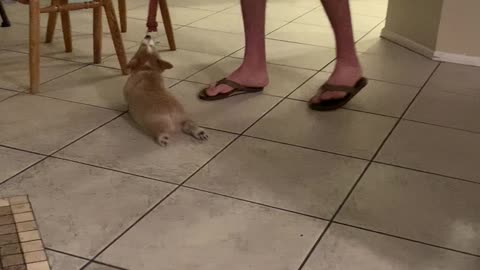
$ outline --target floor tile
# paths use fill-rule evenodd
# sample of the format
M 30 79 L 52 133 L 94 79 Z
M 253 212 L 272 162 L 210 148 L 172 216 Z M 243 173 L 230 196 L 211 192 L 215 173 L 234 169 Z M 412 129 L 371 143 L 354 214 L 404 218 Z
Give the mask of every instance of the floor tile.
M 331 26 L 328 18 L 323 8 L 320 7 L 302 16 L 294 21 L 296 23 L 308 24 L 326 27 L 330 27 Z M 352 23 L 354 31 L 363 32 L 367 32 L 371 30 L 384 20 L 382 18 L 374 17 L 354 14 L 352 17 Z
M 309 69 L 319 70 L 323 68 L 335 59 L 335 51 L 334 49 L 310 45 L 301 44 L 270 39 L 266 39 L 267 61 L 269 63 Z M 243 49 L 234 54 L 235 57 L 244 58 L 244 51 Z
M 0 28 L 0 36 L 2 37 L 0 40 L 0 49 L 9 48 L 13 46 L 24 44 L 29 44 L 29 25 L 15 23 L 14 22 L 12 17 L 12 23 L 10 27 Z M 46 28 L 41 28 L 40 37 L 42 41 L 45 39 Z M 54 33 L 57 37 L 61 37 L 63 32 L 58 31 Z M 28 19 L 28 11 L 26 17 Z
M 178 79 L 182 80 L 190 76 L 214 63 L 222 58 L 221 56 L 202 53 L 184 50 L 169 51 L 164 48 L 160 48 L 159 51 L 161 57 L 165 60 L 170 62 L 174 66 L 173 69 L 168 70 L 164 72 L 164 76 L 171 78 Z M 118 60 L 115 55 L 106 59 L 101 65 L 106 67 L 119 68 Z M 136 47 L 127 51 L 127 59 L 131 59 L 137 49 Z
M 51 43 L 41 43 L 40 50 L 41 56 L 72 61 L 83 63 L 93 63 L 93 36 L 88 34 L 84 34 L 80 35 L 76 35 L 72 37 L 73 49 L 72 53 L 66 53 L 64 47 L 63 38 L 57 38 Z M 102 41 L 102 58 L 105 58 L 116 54 L 112 40 L 110 36 L 104 34 Z M 28 53 L 28 44 L 23 44 L 20 46 L 16 46 L 15 50 L 21 52 Z M 129 48 L 135 46 L 136 43 L 129 41 L 124 41 L 124 47 Z
M 366 165 L 366 161 L 358 160 L 295 147 L 256 139 L 243 137 L 230 146 L 198 173 L 189 180 L 186 185 L 235 197 L 327 219 L 331 218 Z
M 289 22 L 307 13 L 311 10 L 310 8 L 298 6 L 291 2 L 267 1 L 266 18 L 268 19 L 279 20 Z M 222 12 L 228 14 L 235 14 L 241 16 L 242 13 L 240 4 L 232 7 Z
M 464 66 L 453 64 L 442 64 L 435 74 L 425 87 L 408 112 L 406 116 L 407 119 L 455 128 L 467 130 L 480 133 L 480 122 L 477 117 L 480 113 L 480 88 L 478 88 L 479 83 L 480 67 L 474 67 Z
M 180 25 L 187 25 L 206 17 L 208 17 L 216 12 L 210 11 L 197 9 L 189 8 L 174 6 L 169 6 L 170 15 L 173 24 Z M 146 20 L 147 13 L 145 7 L 140 7 L 138 8 L 129 10 L 127 16 L 131 18 L 141 19 L 142 20 Z M 162 18 L 159 13 L 156 21 L 162 22 Z
M 0 147 L 0 183 L 1 183 L 29 166 L 42 159 L 43 157 L 40 155 L 24 152 L 4 147 Z
M 140 19 L 127 18 L 127 32 L 123 33 L 122 34 L 124 40 L 132 41 L 138 43 L 145 37 L 146 33 L 146 23 L 145 18 L 140 20 Z M 166 45 L 167 43 L 165 33 L 165 28 L 163 23 L 158 22 L 157 32 L 150 33 L 153 37 L 157 37 L 156 40 L 162 40 Z M 174 30 L 179 28 L 182 26 L 177 25 L 172 25 Z M 175 37 L 178 44 L 177 34 Z
M 93 10 L 85 10 L 83 11 L 76 11 L 70 12 L 70 18 L 71 22 L 71 26 L 72 32 L 78 33 L 89 34 L 93 34 Z M 102 11 L 102 25 L 104 33 L 109 32 L 109 29 L 106 17 L 104 11 Z M 59 15 L 57 19 L 56 29 L 61 31 L 62 27 L 61 20 Z M 48 22 L 48 15 L 41 19 L 41 23 L 46 27 Z M 117 2 L 116 0 L 111 2 Z
M 230 0 L 212 1 L 208 1 L 188 0 L 175 0 L 177 1 L 168 2 L 169 6 L 176 6 L 197 9 L 215 11 L 221 11 L 226 9 L 239 3 L 238 2 L 237 0 Z
M 282 27 L 274 32 L 267 35 L 268 38 L 299 43 L 320 46 L 332 48 L 335 48 L 335 41 L 332 28 L 328 26 L 320 26 L 305 24 L 294 23 L 290 23 L 287 25 Z M 355 40 L 357 40 L 363 36 L 367 32 L 354 31 Z
M 333 112 L 316 112 L 309 109 L 307 103 L 298 101 L 289 100 L 285 100 L 271 112 L 247 131 L 248 135 L 323 150 L 367 159 L 371 158 L 393 126 L 396 120 L 392 118 L 365 113 L 346 110 L 340 110 Z
M 38 96 L 24 95 L 19 95 L 0 103 L 0 131 L 0 144 L 45 154 L 50 154 L 69 143 L 118 115 L 118 112 L 97 108 L 91 106 L 71 103 Z M 24 108 L 19 111 L 18 108 Z
M 355 1 L 350 1 L 350 6 L 351 12 L 353 16 L 358 15 L 370 16 L 374 17 L 385 18 L 387 13 L 387 9 L 388 3 L 387 1 L 369 1 L 367 2 L 362 0 L 359 0 Z
M 374 80 L 369 80 L 368 85 L 344 107 L 351 109 L 379 114 L 396 117 L 400 117 L 420 89 L 414 87 L 388 83 Z M 289 96 L 290 98 L 308 101 L 317 93 L 319 88 L 328 80 L 330 73 L 320 72 L 314 77 L 301 86 L 301 87 Z
M 47 83 L 43 85 L 41 90 L 43 95 L 60 99 L 83 103 L 123 111 L 127 110 L 127 106 L 123 96 L 123 88 L 129 76 L 122 76 L 119 70 L 95 66 L 88 66 L 60 78 Z
M 36 214 L 38 224 L 41 231 L 45 246 L 51 248 L 88 258 L 92 257 L 122 232 L 174 188 L 174 186 L 156 181 L 147 180 L 136 177 L 66 161 L 55 159 L 48 159 L 3 185 L 1 190 L 0 195 L 28 194 Z
M 366 35 L 356 43 L 356 48 L 357 52 L 362 52 L 370 54 L 384 55 L 406 54 L 415 53 L 393 42 L 381 37 L 381 33 L 386 24 L 382 23 L 371 31 L 371 32 Z
M 367 270 L 383 270 L 387 269 L 396 270 L 409 270 L 413 269 L 432 270 L 474 270 L 480 268 L 480 259 L 475 257 L 399 239 L 349 227 L 337 224 L 333 224 L 322 239 L 304 268 L 306 270 L 342 270 L 346 269 Z
M 19 93 L 14 91 L 4 90 L 0 89 L 0 102 L 8 98 L 17 94 Z
M 226 56 L 242 48 L 245 44 L 244 35 L 202 29 L 187 27 L 183 27 L 175 32 L 175 39 L 178 48 L 193 51 L 215 55 Z
M 206 18 L 195 22 L 189 26 L 205 29 L 221 31 L 232 33 L 243 34 L 244 32 L 242 17 L 239 15 L 223 13 L 217 13 Z M 267 19 L 265 28 L 266 34 L 277 29 L 286 24 L 284 21 L 278 20 Z
M 363 70 L 364 76 L 373 79 L 394 83 L 402 84 L 411 86 L 420 87 L 425 83 L 436 67 L 438 63 L 416 53 L 403 49 L 392 53 L 380 54 L 378 55 L 374 54 L 360 53 L 359 57 Z M 325 70 L 331 72 L 334 70 L 335 62 L 328 66 Z
M 171 182 L 180 183 L 198 169 L 230 142 L 236 136 L 229 134 L 208 130 L 209 142 L 199 143 L 186 135 L 174 136 L 168 147 L 161 147 L 155 143 L 153 139 L 143 134 L 129 118 L 125 116 L 115 120 L 78 141 L 56 155 L 58 156 L 95 165 L 127 172 Z
M 290 213 L 254 205 L 231 199 L 186 189 L 180 189 L 101 255 L 97 260 L 109 263 L 113 263 L 125 268 L 134 268 L 139 270 L 174 269 L 192 270 L 237 269 L 262 269 L 266 270 L 281 269 L 294 269 L 300 264 L 325 226 L 325 222 Z M 135 252 L 146 245 L 150 248 L 140 253 Z M 137 256 L 128 256 L 135 253 Z
M 71 28 L 73 33 L 93 33 L 93 14 L 92 10 L 77 10 L 70 12 Z M 17 5 L 5 5 L 9 19 L 13 22 L 12 26 L 16 26 L 20 24 L 25 25 L 28 30 L 29 19 L 29 7 L 26 5 L 19 4 Z M 46 28 L 48 24 L 48 16 L 50 15 L 45 13 L 40 15 L 40 24 L 42 28 L 41 32 L 43 36 L 46 32 Z M 55 34 L 57 37 L 62 35 L 62 26 L 60 16 L 58 16 L 56 27 L 57 31 Z M 41 2 L 40 6 L 43 7 L 50 5 L 51 1 L 47 0 L 45 1 L 39 1 Z M 103 19 L 104 30 L 108 29 L 108 25 L 106 21 L 106 17 L 104 14 Z M 28 37 L 28 31 L 26 33 L 26 37 Z M 10 6 L 14 6 L 13 10 Z M 113 3 L 118 2 L 116 1 L 112 1 Z
M 173 93 L 185 107 L 190 115 L 202 126 L 231 132 L 240 133 L 246 129 L 262 116 L 282 99 L 279 98 L 260 94 L 254 95 L 244 95 L 233 98 L 211 102 L 202 101 L 198 97 L 198 93 L 208 85 L 187 82 L 183 82 L 171 88 Z
M 269 73 L 270 84 L 265 88 L 264 93 L 277 96 L 283 97 L 289 94 L 308 79 L 315 74 L 315 71 L 290 67 L 271 64 L 269 64 L 267 68 Z M 194 75 L 187 80 L 189 80 L 206 84 L 211 84 L 227 76 L 242 64 L 242 59 L 228 57 Z
M 26 90 L 30 88 L 29 81 L 29 65 L 28 54 L 6 51 L 0 51 L 0 59 L 2 59 L 2 65 L 0 65 L 0 84 L 2 88 L 11 90 L 22 91 Z M 40 60 L 40 82 L 43 83 L 68 73 L 82 67 L 82 64 L 42 57 Z
M 135 1 L 131 1 L 127 3 L 127 10 L 136 9 L 134 8 L 144 7 L 146 10 L 149 3 L 149 0 L 137 0 Z M 116 8 L 116 10 L 118 10 L 116 1 L 112 1 L 112 2 Z
M 475 254 L 480 254 L 480 216 L 477 211 L 480 206 L 480 185 L 394 167 L 377 164 L 373 164 L 366 173 L 337 217 L 337 221 L 415 240 Z
M 313 9 L 320 6 L 320 2 L 315 0 L 295 0 L 297 1 L 293 2 L 295 6 L 304 7 L 308 8 Z M 289 0 L 272 0 L 270 1 L 274 2 L 291 3 L 291 1 Z
M 442 63 L 432 76 L 431 78 L 426 86 L 427 90 L 436 91 L 445 91 L 461 95 L 480 96 L 480 91 L 479 87 L 480 81 L 480 67 L 476 67 L 449 63 Z
M 480 169 L 478 165 L 478 161 L 480 153 L 480 134 L 473 133 L 406 121 L 402 121 L 393 133 L 389 138 L 375 160 L 383 162 L 450 176 L 476 181 L 480 183 Z
M 64 254 L 51 251 L 47 251 L 47 254 L 52 270 L 81 270 L 79 269 L 89 261 L 85 260 L 76 257 L 70 256 Z
M 97 263 L 93 263 L 84 269 L 87 270 L 116 270 L 120 268 L 114 268 L 103 264 Z

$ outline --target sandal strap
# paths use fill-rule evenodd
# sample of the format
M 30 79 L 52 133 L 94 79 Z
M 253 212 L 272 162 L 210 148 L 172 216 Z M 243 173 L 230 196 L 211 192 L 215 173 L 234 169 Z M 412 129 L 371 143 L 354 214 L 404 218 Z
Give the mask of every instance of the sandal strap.
M 325 92 L 331 92 L 336 91 L 348 93 L 352 93 L 356 91 L 356 90 L 355 86 L 351 87 L 350 86 L 334 85 L 326 83 L 321 86 L 321 90 L 322 90 Z
M 245 87 L 237 83 L 226 78 L 220 79 L 222 80 L 217 81 L 216 86 L 222 85 L 226 85 L 232 87 L 234 89 L 242 89 Z
M 335 85 L 334 85 L 327 83 L 323 84 L 320 89 L 324 92 L 337 91 L 344 92 L 348 94 L 351 94 L 356 93 L 361 89 L 367 85 L 368 81 L 366 78 L 362 77 L 356 82 L 357 83 L 353 86 Z

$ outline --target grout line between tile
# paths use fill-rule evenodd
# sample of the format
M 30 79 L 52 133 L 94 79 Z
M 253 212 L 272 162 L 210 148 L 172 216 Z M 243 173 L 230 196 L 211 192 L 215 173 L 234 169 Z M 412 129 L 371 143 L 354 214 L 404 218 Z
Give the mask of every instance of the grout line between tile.
M 47 93 L 40 93 L 35 95 L 36 96 L 40 96 L 40 97 L 52 99 L 65 102 L 82 105 L 86 105 L 86 106 L 109 110 L 121 113 L 125 113 L 127 111 L 125 110 L 119 110 L 111 108 L 101 106 L 88 103 L 84 103 L 82 102 L 64 99 L 59 98 L 45 95 Z
M 373 163 L 389 166 L 395 167 L 397 168 L 404 169 L 421 173 L 437 176 L 445 178 L 449 178 L 447 179 L 452 180 L 460 181 L 472 184 L 480 185 L 480 182 L 478 182 L 471 180 L 460 178 L 452 176 L 445 175 L 433 172 L 421 170 L 422 169 L 417 169 L 403 166 L 389 163 L 378 161 L 373 161 Z
M 105 251 L 129 231 L 149 214 L 163 202 L 166 200 L 179 189 L 192 177 L 201 170 L 227 148 L 241 137 L 239 136 L 236 137 L 224 147 L 220 150 L 194 172 L 189 176 L 180 184 L 171 191 L 158 202 L 155 204 L 134 222 L 126 229 L 116 237 L 102 249 L 87 263 L 79 269 L 81 270 L 85 269 L 89 265 Z
M 57 253 L 68 256 L 73 257 L 84 260 L 88 261 L 89 260 L 88 258 L 77 255 L 70 253 L 58 250 L 53 248 L 45 247 L 44 246 L 45 250 L 46 250 Z
M 389 236 L 423 244 L 435 247 L 479 257 L 480 255 L 472 254 L 456 250 L 434 245 L 410 239 L 388 234 L 351 225 L 333 221 L 335 217 L 340 211 L 359 182 L 369 167 L 371 163 L 377 163 L 411 170 L 445 177 L 476 184 L 480 184 L 472 181 L 443 175 L 400 166 L 397 165 L 373 161 L 385 143 L 396 128 L 398 124 L 401 120 L 415 122 L 423 123 L 418 121 L 406 119 L 403 118 L 406 113 L 422 90 L 426 83 L 425 83 L 412 100 L 412 101 L 407 107 L 395 125 L 385 139 L 358 179 L 347 195 L 345 199 L 338 209 L 334 216 L 329 223 L 311 250 L 312 253 L 332 223 L 340 224 L 372 232 Z M 96 261 L 93 260 L 97 257 L 123 235 L 134 226 L 142 219 L 152 211 L 172 194 L 182 186 L 186 188 L 193 189 L 200 191 L 214 194 L 251 203 L 257 204 L 289 212 L 295 213 L 301 215 L 310 216 L 300 213 L 257 203 L 232 197 L 225 195 L 207 191 L 187 186 L 183 186 L 189 179 L 214 159 L 227 148 L 242 136 L 254 138 L 269 141 L 265 139 L 243 134 L 270 112 L 277 106 L 286 99 L 289 99 L 288 96 L 299 88 L 296 89 L 291 92 L 291 93 L 276 104 L 267 112 L 250 126 L 246 129 L 237 137 L 228 144 L 208 161 L 204 165 L 191 175 L 181 184 L 154 206 L 130 227 L 99 253 L 85 265 L 80 269 L 83 269 L 91 263 Z M 53 155 L 86 136 L 121 116 L 126 113 L 123 113 L 118 116 L 94 129 L 76 140 L 56 151 L 50 155 L 46 156 L 43 154 L 33 152 L 6 146 L 5 147 L 41 155 L 45 157 L 38 161 L 6 180 L 1 184 L 5 183 L 11 179 L 29 169 L 39 163 L 50 157 L 55 158 Z M 222 60 L 243 49 L 243 46 L 242 48 L 226 56 L 203 69 L 191 75 L 184 80 L 180 80 L 173 85 L 176 85 L 184 81 L 188 81 L 187 79 Z M 309 253 L 302 264 L 299 269 L 302 269 L 304 265 L 308 260 L 311 254 Z M 114 171 L 114 170 L 85 163 L 82 163 L 83 164 Z M 44 83 L 57 79 L 71 73 L 70 72 L 45 82 Z M 452 128 L 428 123 L 424 123 L 425 124 L 453 129 L 457 128 Z M 371 32 L 370 31 L 356 41 L 358 42 Z M 90 65 L 89 63 L 87 65 L 74 70 L 73 72 Z M 305 148 L 316 151 L 325 152 L 317 149 Z M 326 152 L 327 153 L 344 156 L 338 153 Z M 217 13 L 213 13 L 205 18 L 199 19 L 202 20 Z M 432 74 L 436 71 L 440 63 L 439 63 L 434 70 Z M 312 77 L 319 73 L 324 71 L 317 71 Z M 296 145 L 290 145 L 295 147 L 306 148 Z M 49 250 L 62 253 L 62 252 L 47 248 Z M 334 60 L 321 69 L 322 70 L 334 61 Z M 299 87 L 309 80 L 312 78 L 309 78 L 303 83 Z M 19 92 L 11 97 L 13 97 L 23 92 Z M 142 178 L 149 179 L 148 177 L 138 176 Z M 427 79 L 427 83 L 430 80 L 431 76 Z M 152 179 L 150 180 L 160 181 L 162 180 Z M 464 131 L 471 132 L 467 130 L 457 129 Z M 366 160 L 360 158 L 352 157 L 357 159 Z M 181 27 L 192 27 L 187 25 Z M 74 162 L 81 163 L 77 161 L 68 160 Z M 309 216 L 313 218 L 317 218 L 319 217 Z M 68 61 L 69 60 L 61 59 L 60 60 Z M 70 254 L 66 253 L 64 254 L 75 256 Z M 9 97 L 2 101 L 6 101 Z M 472 133 L 478 134 L 479 133 L 473 132 Z M 126 173 L 121 171 L 117 172 Z M 275 143 L 281 143 L 280 141 Z M 174 184 L 167 182 L 165 183 Z M 77 63 L 79 62 L 71 61 Z M 271 32 L 278 30 L 277 29 Z M 221 130 L 219 131 L 226 132 Z M 282 26 L 278 28 L 284 27 Z M 120 269 L 124 268 L 117 268 Z
M 335 221 L 333 221 L 333 223 L 357 229 L 374 233 L 394 238 L 405 240 L 407 241 L 425 245 L 427 246 L 434 247 L 439 249 L 446 250 L 471 256 L 478 257 L 480 258 L 480 254 L 477 254 L 463 251 L 437 245 L 426 242 L 416 240 L 391 234 L 386 233 L 379 231 L 374 230 L 346 223 Z
M 122 174 L 136 177 L 157 182 L 160 182 L 177 186 L 180 184 L 178 183 L 172 182 L 164 180 L 154 178 L 129 172 L 101 166 L 100 165 L 92 164 L 81 161 L 71 159 L 57 156 L 51 156 L 47 158 L 62 160 L 83 165 L 90 167 L 106 170 Z
M 92 133 L 111 122 L 125 114 L 126 113 L 120 113 L 120 114 L 116 116 L 102 124 L 95 128 L 87 132 L 83 135 L 67 144 L 55 151 L 47 155 L 42 154 L 44 157 L 38 161 L 32 164 L 26 168 L 20 171 L 12 176 L 8 178 L 4 181 L 0 183 L 0 186 L 4 185 L 12 179 L 26 171 L 36 165 L 51 157 L 60 151 L 64 149 Z
M 293 144 L 274 140 L 255 136 L 246 134 L 242 134 L 241 136 L 243 137 L 252 138 L 264 141 L 276 143 L 284 145 L 303 149 L 310 150 L 327 154 L 329 154 L 358 160 L 367 161 L 371 161 L 368 159 L 354 156 L 343 154 L 338 153 L 330 151 L 324 150 L 298 145 Z
M 285 97 L 278 102 L 274 105 L 258 119 L 255 121 L 248 127 L 238 136 L 229 143 L 214 155 L 206 162 L 199 168 L 188 177 L 179 185 L 175 188 L 163 198 L 143 215 L 123 232 L 112 241 L 108 244 L 97 254 L 93 257 L 91 261 L 85 264 L 80 270 L 84 269 L 94 261 L 100 255 L 117 241 L 151 212 L 164 201 L 170 197 L 174 193 L 183 186 L 195 175 L 206 166 L 226 149 L 240 138 L 246 132 L 266 115 L 270 112 L 284 100 L 287 98 Z M 212 64 L 204 68 L 203 70 L 228 57 L 229 55 L 224 57 Z M 303 82 L 299 87 L 303 84 L 310 79 L 320 71 L 319 71 Z M 202 71 L 199 71 L 184 79 L 187 79 Z M 231 55 L 244 48 L 242 48 L 230 54 Z M 295 88 L 292 92 L 296 90 Z
M 23 93 L 23 92 L 16 91 L 10 90 L 7 91 L 17 92 L 16 93 L 4 99 L 0 100 L 0 103 L 5 101 L 9 99 L 19 95 Z M 5 90 L 7 90 L 6 88 Z
M 6 145 L 0 144 L 0 147 L 8 148 L 14 150 L 28 153 L 38 155 L 47 157 L 48 155 L 45 154 L 32 151 L 18 148 Z
M 256 205 L 266 207 L 284 212 L 286 212 L 294 214 L 324 221 L 329 221 L 329 219 L 318 216 L 312 215 L 309 214 L 283 208 L 270 205 L 258 202 L 240 198 L 224 194 L 199 188 L 192 186 L 184 185 L 181 187 L 201 192 L 219 196 L 222 197 L 236 200 Z
M 480 134 L 480 132 L 459 128 L 452 127 L 448 126 L 431 123 L 422 121 L 415 120 L 403 117 L 402 120 L 408 122 L 412 122 L 419 123 L 427 125 L 434 126 L 447 129 L 455 130 L 459 131 L 466 132 L 478 135 Z
M 91 259 L 77 255 L 62 251 L 52 248 L 45 247 L 45 250 L 51 251 L 52 252 L 61 254 L 67 256 L 72 257 L 86 261 L 88 261 Z M 95 262 L 95 263 L 106 266 L 116 269 L 124 270 L 128 270 L 129 269 L 122 268 L 117 266 L 104 263 L 100 262 Z
M 393 133 L 400 122 L 402 117 L 404 116 L 428 82 L 436 71 L 440 65 L 440 63 L 438 63 L 429 76 L 421 88 L 414 97 L 404 111 L 401 116 L 396 122 L 382 142 L 377 149 L 375 153 L 369 162 L 351 188 L 344 199 L 341 203 L 331 219 L 317 240 L 312 247 L 299 267 L 298 270 L 302 270 L 313 253 L 334 221 L 336 217 L 340 212 L 343 207 L 346 203 L 351 195 L 354 191 L 365 174 L 368 170 L 375 159 L 380 152 L 383 147 Z

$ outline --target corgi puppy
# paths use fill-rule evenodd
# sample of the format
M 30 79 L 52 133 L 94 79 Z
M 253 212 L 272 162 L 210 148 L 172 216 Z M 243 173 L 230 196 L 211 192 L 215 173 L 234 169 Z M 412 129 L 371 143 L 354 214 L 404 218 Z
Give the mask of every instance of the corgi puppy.
M 151 36 L 146 35 L 136 53 L 127 65 L 130 75 L 124 88 L 124 95 L 129 107 L 129 112 L 132 118 L 143 130 L 154 138 L 160 146 L 167 146 L 171 135 L 177 131 L 181 131 L 192 136 L 198 140 L 203 141 L 208 139 L 206 132 L 188 117 L 182 105 L 178 102 L 174 96 L 167 91 L 162 74 L 165 70 L 173 68 L 172 64 L 161 59 L 155 47 L 155 43 Z

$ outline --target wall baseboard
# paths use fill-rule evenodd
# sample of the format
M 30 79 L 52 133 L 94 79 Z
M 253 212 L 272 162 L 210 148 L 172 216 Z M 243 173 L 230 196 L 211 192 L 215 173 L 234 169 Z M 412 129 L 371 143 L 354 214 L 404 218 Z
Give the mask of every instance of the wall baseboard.
M 435 51 L 423 45 L 405 37 L 405 36 L 389 31 L 384 28 L 381 33 L 381 36 L 386 39 L 405 47 L 411 50 L 427 57 L 433 59 L 433 58 Z
M 433 60 L 437 61 L 453 63 L 467 65 L 476 66 L 480 66 L 480 57 L 476 56 L 467 56 L 469 55 L 450 53 L 446 52 L 436 51 L 403 36 L 393 32 L 383 29 L 381 35 L 384 38 L 407 48 L 411 50 L 427 57 Z
M 480 66 L 480 57 L 471 56 L 460 54 L 456 54 L 438 51 L 436 51 L 432 59 L 438 61 L 447 62 L 466 65 L 476 66 Z

